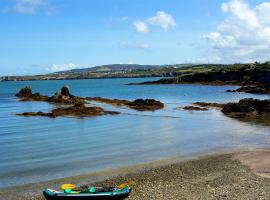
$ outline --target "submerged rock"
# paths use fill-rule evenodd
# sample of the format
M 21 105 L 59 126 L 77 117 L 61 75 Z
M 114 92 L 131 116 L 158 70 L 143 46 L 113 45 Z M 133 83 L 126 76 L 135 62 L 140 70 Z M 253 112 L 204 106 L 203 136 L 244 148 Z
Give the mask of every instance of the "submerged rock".
M 224 107 L 225 104 L 223 103 L 216 103 L 202 102 L 195 102 L 197 103 L 192 103 L 195 105 L 206 108 L 216 108 L 220 109 Z
M 111 99 L 100 97 L 87 97 L 86 100 L 90 101 L 94 101 L 102 103 L 104 103 L 116 106 L 123 106 L 123 105 L 125 106 L 129 104 L 131 102 L 127 100 L 115 99 Z
M 145 111 L 147 110 L 152 111 L 164 108 L 164 104 L 162 102 L 152 99 L 136 99 L 135 101 L 128 103 L 128 107 L 129 107 L 136 110 Z
M 206 111 L 209 109 L 205 108 L 196 106 L 187 106 L 183 107 L 184 110 L 193 111 Z
M 241 100 L 237 103 L 229 103 L 224 106 L 222 110 L 223 113 L 231 117 L 242 118 L 261 119 L 266 120 L 270 120 L 270 100 L 262 100 L 249 98 L 247 99 L 243 99 Z
M 17 115 L 22 116 L 42 116 L 51 117 L 68 116 L 83 116 L 81 117 L 90 116 L 96 116 L 110 114 L 119 114 L 119 112 L 109 111 L 102 110 L 104 109 L 100 107 L 88 107 L 81 103 L 78 103 L 73 106 L 72 106 L 65 108 L 62 107 L 54 109 L 50 112 L 49 113 L 37 112 L 27 112 L 20 114 Z

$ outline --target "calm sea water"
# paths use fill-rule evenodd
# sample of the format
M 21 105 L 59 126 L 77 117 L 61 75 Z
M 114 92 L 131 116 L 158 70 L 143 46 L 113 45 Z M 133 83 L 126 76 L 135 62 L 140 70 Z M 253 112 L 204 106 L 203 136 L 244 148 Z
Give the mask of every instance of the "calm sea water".
M 102 79 L 100 80 L 77 80 L 55 81 L 19 82 L 0 82 L 0 187 L 5 187 L 54 179 L 123 166 L 175 156 L 186 156 L 205 153 L 215 150 L 234 149 L 248 147 L 270 147 L 270 127 L 262 125 L 243 122 L 226 117 L 220 111 L 214 110 L 203 112 L 190 112 L 175 108 L 198 101 L 213 102 L 223 102 L 236 101 L 242 98 L 251 97 L 265 99 L 270 97 L 266 95 L 258 95 L 231 93 L 225 93 L 226 89 L 237 88 L 232 86 L 167 85 L 152 85 L 130 86 L 125 84 L 131 82 L 140 82 L 154 79 Z M 120 111 L 121 115 L 79 118 L 73 117 L 60 117 L 55 119 L 38 117 L 27 118 L 18 116 L 14 114 L 29 111 L 48 111 L 56 106 L 40 102 L 19 102 L 14 95 L 19 89 L 28 85 L 32 86 L 34 92 L 52 95 L 64 85 L 69 85 L 73 94 L 80 96 L 97 96 L 122 99 L 155 98 L 165 103 L 165 109 L 153 112 L 142 112 L 101 104 L 105 109 Z

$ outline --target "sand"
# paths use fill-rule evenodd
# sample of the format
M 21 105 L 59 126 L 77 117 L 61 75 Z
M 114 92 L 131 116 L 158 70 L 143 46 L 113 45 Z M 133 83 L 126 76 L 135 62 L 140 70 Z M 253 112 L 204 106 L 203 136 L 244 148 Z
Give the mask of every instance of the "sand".
M 108 177 L 108 174 L 103 176 L 105 180 L 101 181 L 92 177 L 91 182 L 96 182 L 96 185 L 116 185 L 126 181 L 132 181 L 133 185 L 133 190 L 128 200 L 165 200 L 193 200 L 204 199 L 202 200 L 215 199 L 225 199 L 229 200 L 236 199 L 252 200 L 257 199 L 270 199 L 270 180 L 269 176 L 270 168 L 270 150 L 256 150 L 254 151 L 242 151 L 234 153 L 219 154 L 195 158 L 189 161 L 175 162 L 160 162 L 159 164 L 139 165 L 128 170 L 123 168 L 116 177 Z M 46 186 L 58 186 L 62 183 L 72 181 L 78 183 L 83 183 L 87 181 L 87 175 L 65 179 L 61 179 L 45 183 L 32 184 L 15 188 L 4 189 L 0 193 L 0 200 L 24 200 L 28 199 L 37 200 L 43 200 L 41 193 L 42 188 Z M 9 195 L 16 191 L 15 195 Z

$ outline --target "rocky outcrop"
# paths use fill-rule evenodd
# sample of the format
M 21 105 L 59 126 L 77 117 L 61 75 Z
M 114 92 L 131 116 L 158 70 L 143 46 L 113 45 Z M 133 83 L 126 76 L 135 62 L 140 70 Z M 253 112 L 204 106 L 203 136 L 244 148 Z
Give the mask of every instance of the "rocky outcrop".
M 42 101 L 51 103 L 73 105 L 69 107 L 61 107 L 54 109 L 50 112 L 46 113 L 42 112 L 26 112 L 17 115 L 22 116 L 42 116 L 48 117 L 71 116 L 96 116 L 110 114 L 119 114 L 119 112 L 109 111 L 105 111 L 102 107 L 93 107 L 95 106 L 88 107 L 84 105 L 89 101 L 95 101 L 110 104 L 116 106 L 126 106 L 132 109 L 138 110 L 142 111 L 151 110 L 151 111 L 163 108 L 164 104 L 160 102 L 153 99 L 138 99 L 134 101 L 123 100 L 117 99 L 110 99 L 99 97 L 87 97 L 85 98 L 72 95 L 69 90 L 68 86 L 64 86 L 60 91 L 56 92 L 52 97 L 45 96 L 38 93 L 32 93 L 31 87 L 26 87 L 21 89 L 16 95 L 18 97 L 23 101 Z
M 183 107 L 184 110 L 193 111 L 206 111 L 209 109 L 205 108 L 196 106 L 187 106 Z
M 128 107 L 136 110 L 143 111 L 152 111 L 164 108 L 164 104 L 162 102 L 152 99 L 138 99 L 134 101 L 133 101 L 129 103 L 128 102 Z
M 70 92 L 68 88 L 68 86 L 63 86 L 61 90 L 61 91 L 56 92 L 53 96 L 50 97 L 45 95 L 41 95 L 40 93 L 34 93 L 33 95 L 31 87 L 26 87 L 21 89 L 15 96 L 21 98 L 21 101 L 42 101 L 59 104 L 68 104 L 85 103 L 85 102 L 84 98 L 78 97 L 75 96 L 70 94 Z
M 119 112 L 109 111 L 102 110 L 104 109 L 100 107 L 88 107 L 81 103 L 78 103 L 73 106 L 65 108 L 62 107 L 54 109 L 50 112 L 49 113 L 39 112 L 27 112 L 20 114 L 17 115 L 22 116 L 38 116 L 53 117 L 53 118 L 61 116 L 79 116 L 83 117 L 90 116 L 96 116 L 110 114 L 119 114 Z
M 265 120 L 270 120 L 270 100 L 261 100 L 249 98 L 250 99 L 243 99 L 241 100 L 237 103 L 229 103 L 224 106 L 222 110 L 223 113 L 228 116 L 238 118 L 260 119 Z
M 28 97 L 32 95 L 32 88 L 29 86 L 25 86 L 27 87 L 22 88 L 19 92 L 14 95 L 21 98 L 24 97 Z
M 159 101 L 152 99 L 137 99 L 133 101 L 124 100 L 118 99 L 111 99 L 99 97 L 87 97 L 86 100 L 91 101 L 95 101 L 97 102 L 109 104 L 115 106 L 126 106 L 130 108 L 131 109 L 142 111 L 152 111 L 156 110 L 161 109 L 164 107 L 164 104 Z
M 34 93 L 33 95 L 32 90 L 33 89 L 29 86 L 27 86 L 23 88 L 16 94 L 14 95 L 16 96 L 22 99 L 20 100 L 23 101 L 48 101 L 49 97 L 47 96 L 42 95 L 39 93 Z
M 239 88 L 235 90 L 228 90 L 225 92 L 241 92 L 245 93 L 258 94 L 270 94 L 270 84 L 265 85 L 251 86 L 244 86 Z

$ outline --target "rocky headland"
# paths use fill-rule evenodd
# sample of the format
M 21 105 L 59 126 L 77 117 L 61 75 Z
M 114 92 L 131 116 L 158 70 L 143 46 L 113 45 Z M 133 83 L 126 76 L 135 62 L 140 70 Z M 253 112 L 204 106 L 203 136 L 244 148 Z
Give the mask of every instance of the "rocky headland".
M 215 68 L 215 69 L 208 71 L 197 71 L 186 73 L 182 73 L 178 74 L 173 78 L 165 78 L 155 81 L 151 81 L 140 83 L 132 83 L 129 85 L 160 84 L 196 84 L 219 85 L 249 85 L 266 84 L 270 83 L 270 63 L 254 63 L 252 64 L 243 64 L 227 66 L 220 69 Z

